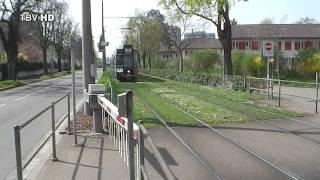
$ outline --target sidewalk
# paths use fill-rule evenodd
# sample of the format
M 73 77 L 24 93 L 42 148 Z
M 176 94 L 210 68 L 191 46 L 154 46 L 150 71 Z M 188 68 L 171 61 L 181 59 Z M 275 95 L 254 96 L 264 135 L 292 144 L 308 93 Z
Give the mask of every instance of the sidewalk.
M 50 159 L 46 161 L 45 166 L 41 170 L 38 175 L 35 179 L 38 180 L 45 180 L 43 179 L 52 180 L 82 180 L 95 179 L 99 180 L 102 179 L 119 180 L 124 179 L 128 179 L 128 172 L 126 164 L 121 158 L 119 153 L 114 147 L 112 142 L 107 135 L 100 135 L 80 134 L 78 137 L 79 146 L 73 146 L 73 135 L 63 135 L 61 140 L 57 146 L 57 155 L 58 161 L 53 161 Z

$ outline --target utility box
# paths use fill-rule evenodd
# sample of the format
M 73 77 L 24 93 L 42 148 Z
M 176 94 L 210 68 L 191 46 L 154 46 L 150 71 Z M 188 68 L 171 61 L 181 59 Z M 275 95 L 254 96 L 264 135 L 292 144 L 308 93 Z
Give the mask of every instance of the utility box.
M 90 67 L 90 74 L 92 78 L 96 78 L 97 76 L 97 69 L 95 64 L 91 64 Z
M 90 107 L 93 108 L 98 108 L 98 103 L 97 99 L 98 95 L 102 95 L 106 94 L 106 90 L 104 85 L 102 84 L 89 84 L 88 87 L 89 103 Z

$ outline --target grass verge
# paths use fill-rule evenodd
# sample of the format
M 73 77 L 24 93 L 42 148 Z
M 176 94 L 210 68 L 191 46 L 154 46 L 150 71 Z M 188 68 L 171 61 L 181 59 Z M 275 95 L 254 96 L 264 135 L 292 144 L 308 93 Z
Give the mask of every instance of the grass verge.
M 24 85 L 24 83 L 20 81 L 8 80 L 4 80 L 6 81 L 0 81 L 0 90 L 10 88 L 16 87 Z

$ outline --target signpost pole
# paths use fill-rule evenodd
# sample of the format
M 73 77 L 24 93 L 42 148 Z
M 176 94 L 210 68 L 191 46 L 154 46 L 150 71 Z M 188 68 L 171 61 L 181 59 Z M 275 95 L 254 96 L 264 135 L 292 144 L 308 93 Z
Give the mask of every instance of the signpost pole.
M 270 62 L 272 61 L 271 57 L 273 57 L 274 53 L 274 46 L 272 41 L 266 40 L 267 41 L 263 41 L 263 56 L 268 57 L 267 62 L 267 98 L 270 99 L 270 84 L 271 86 L 270 81 Z
M 268 58 L 267 61 L 267 99 L 269 100 L 270 99 L 269 94 L 270 96 L 269 92 L 270 86 L 269 88 L 270 85 L 269 80 L 270 76 L 269 78 L 270 72 L 270 62 L 269 64 L 270 58 Z

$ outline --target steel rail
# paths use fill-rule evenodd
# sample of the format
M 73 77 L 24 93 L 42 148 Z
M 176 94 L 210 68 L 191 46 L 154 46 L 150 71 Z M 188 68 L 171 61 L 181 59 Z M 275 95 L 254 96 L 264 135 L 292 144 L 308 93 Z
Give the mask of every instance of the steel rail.
M 141 130 L 143 133 L 143 134 L 148 141 L 151 146 L 152 149 L 154 153 L 155 157 L 158 161 L 160 166 L 164 172 L 165 175 L 168 180 L 174 180 L 176 179 L 173 174 L 171 170 L 169 168 L 166 162 L 161 155 L 156 145 L 152 139 L 151 138 L 148 132 L 143 125 L 140 125 Z
M 272 161 L 265 158 L 261 155 L 248 147 L 238 142 L 237 140 L 230 136 L 225 134 L 219 130 L 211 126 L 197 118 L 189 113 L 185 111 L 181 108 L 171 103 L 174 106 L 182 112 L 187 115 L 194 119 L 218 134 L 244 150 L 248 152 L 254 156 L 261 160 L 267 164 L 271 167 L 277 170 L 281 173 L 292 179 L 297 180 L 302 180 L 303 178 L 299 176 L 282 166 L 282 165 L 274 163 Z
M 213 168 L 208 165 L 206 161 L 202 159 L 202 157 L 194 150 L 193 149 L 190 145 L 185 142 L 167 123 L 166 120 L 161 117 L 141 96 L 139 96 L 141 100 L 143 100 L 144 103 L 147 107 L 156 117 L 176 138 L 185 146 L 198 161 L 214 176 L 219 180 L 223 180 L 224 178 L 216 172 Z M 137 93 L 136 94 L 137 96 Z

